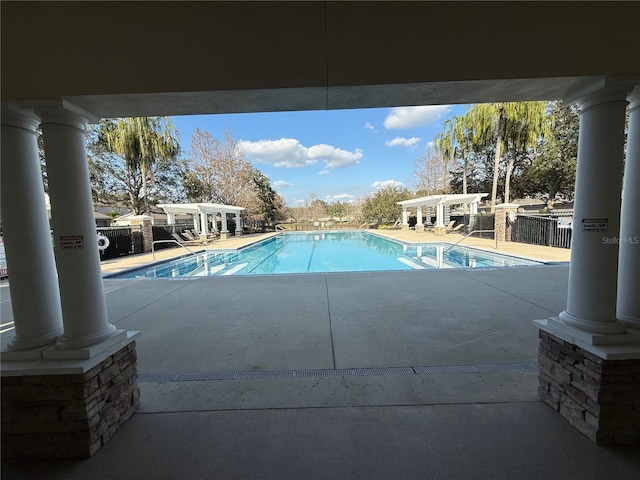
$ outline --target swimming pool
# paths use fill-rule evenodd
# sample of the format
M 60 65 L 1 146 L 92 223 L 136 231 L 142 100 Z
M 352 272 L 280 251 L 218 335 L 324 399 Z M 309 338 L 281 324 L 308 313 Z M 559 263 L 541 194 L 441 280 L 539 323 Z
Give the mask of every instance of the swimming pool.
M 208 276 L 245 275 L 260 275 L 302 273 L 350 272 L 393 270 L 475 268 L 482 268 L 538 265 L 542 263 L 516 257 L 489 252 L 467 247 L 454 247 L 446 243 L 404 244 L 362 231 L 341 231 L 334 232 L 283 233 L 259 243 L 237 250 L 204 252 L 114 275 L 108 278 L 174 278 Z

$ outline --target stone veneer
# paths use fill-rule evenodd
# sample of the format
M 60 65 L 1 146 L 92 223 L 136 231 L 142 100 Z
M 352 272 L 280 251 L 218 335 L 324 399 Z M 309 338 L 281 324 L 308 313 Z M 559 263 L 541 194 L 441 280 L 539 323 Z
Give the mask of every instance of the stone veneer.
M 577 346 L 541 330 L 538 357 L 540 366 L 539 381 L 539 392 L 541 399 L 568 420 L 570 424 L 597 444 L 604 445 L 631 445 L 640 443 L 640 359 L 626 360 L 605 360 Z
M 108 441 L 114 433 L 139 407 L 139 389 L 137 383 L 137 360 L 134 340 L 94 367 L 82 374 L 67 374 L 3 376 L 1 380 L 2 418 L 1 448 L 3 457 L 89 457 Z

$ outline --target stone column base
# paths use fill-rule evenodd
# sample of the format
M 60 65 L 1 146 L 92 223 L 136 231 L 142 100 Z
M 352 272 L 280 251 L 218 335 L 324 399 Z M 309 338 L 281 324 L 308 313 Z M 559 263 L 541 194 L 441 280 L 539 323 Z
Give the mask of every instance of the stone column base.
M 230 237 L 230 233 L 228 231 L 226 232 L 220 232 L 220 238 L 221 240 L 225 240 L 229 238 Z
M 538 361 L 540 365 L 539 382 L 539 392 L 541 399 L 568 420 L 572 426 L 599 445 L 631 445 L 640 444 L 640 359 L 624 360 L 605 360 L 581 348 L 544 331 L 540 330 L 539 335 L 541 339 L 538 354 Z
M 407 224 L 402 224 L 401 226 L 401 230 L 409 230 L 410 228 L 411 227 Z
M 424 225 L 416 225 L 415 228 L 415 232 L 424 232 Z
M 244 231 L 241 229 L 236 229 L 235 231 L 235 235 L 238 236 L 240 236 L 244 234 Z
M 439 236 L 443 236 L 446 235 L 446 227 L 442 226 L 443 227 L 435 226 L 434 229 L 434 234 Z
M 2 418 L 1 448 L 3 457 L 89 457 L 105 444 L 125 421 L 129 419 L 139 406 L 139 390 L 137 382 L 137 360 L 134 340 L 83 374 L 54 374 L 3 376 L 1 380 Z

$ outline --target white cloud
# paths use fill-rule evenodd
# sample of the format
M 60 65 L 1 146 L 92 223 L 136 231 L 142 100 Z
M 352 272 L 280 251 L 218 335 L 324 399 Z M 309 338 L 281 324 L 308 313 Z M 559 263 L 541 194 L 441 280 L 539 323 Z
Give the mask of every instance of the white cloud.
M 318 175 L 325 175 L 330 173 L 330 171 L 328 170 L 323 170 L 319 172 L 318 171 Z
M 285 188 L 290 187 L 295 185 L 292 183 L 280 180 L 273 182 L 272 186 L 275 188 Z
M 294 203 L 302 204 L 306 202 L 306 200 L 304 199 L 297 199 L 293 201 L 295 202 Z
M 394 108 L 384 121 L 384 127 L 387 129 L 408 129 L 426 125 L 433 123 L 442 118 L 451 109 L 446 105 L 436 105 L 432 106 L 400 107 Z
M 404 183 L 391 179 L 389 180 L 381 181 L 377 181 L 373 182 L 370 186 L 372 188 L 378 189 L 388 187 L 404 187 L 405 185 Z
M 419 143 L 421 139 L 417 137 L 406 138 L 402 137 L 396 137 L 392 140 L 386 142 L 386 145 L 391 147 L 396 146 L 401 146 L 410 147 L 414 146 Z
M 363 156 L 361 149 L 351 152 L 326 144 L 321 144 L 305 147 L 297 139 L 282 138 L 278 140 L 261 140 L 256 142 L 244 141 L 239 142 L 245 155 L 258 161 L 270 164 L 275 167 L 298 168 L 317 164 L 320 160 L 324 162 L 326 168 L 340 168 L 358 163 Z
M 434 141 L 430 141 L 427 143 L 427 147 L 430 148 L 434 148 L 434 144 L 435 145 Z
M 328 202 L 343 201 L 348 201 L 356 199 L 357 197 L 353 195 L 345 193 L 341 194 L 333 195 L 327 195 L 324 199 Z
M 275 167 L 298 168 L 316 164 L 318 160 L 307 155 L 307 149 L 294 139 L 282 138 L 278 140 L 262 140 L 255 142 L 245 141 L 241 141 L 240 145 L 245 155 L 265 163 L 271 164 Z
M 379 132 L 378 131 L 371 123 L 367 122 L 365 124 L 365 128 L 366 128 L 375 133 Z
M 351 152 L 325 144 L 321 144 L 308 147 L 308 155 L 312 158 L 322 159 L 325 163 L 325 168 L 339 168 L 358 163 L 363 156 L 362 152 L 359 148 L 352 152 Z

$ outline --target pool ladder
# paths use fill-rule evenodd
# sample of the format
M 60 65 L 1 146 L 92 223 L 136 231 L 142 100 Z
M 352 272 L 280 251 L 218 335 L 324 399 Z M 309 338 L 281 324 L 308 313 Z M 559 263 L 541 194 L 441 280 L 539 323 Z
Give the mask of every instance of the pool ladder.
M 158 240 L 152 242 L 152 253 L 154 261 L 156 259 L 155 254 L 155 244 L 160 243 L 174 243 L 185 249 L 193 255 L 196 255 L 196 252 L 195 252 L 190 249 L 185 245 L 181 243 L 176 240 Z
M 464 237 L 457 242 L 446 249 L 443 251 L 446 252 L 456 246 L 466 239 L 467 238 L 476 233 L 494 233 L 494 236 L 496 244 L 495 248 L 498 249 L 498 239 L 495 230 L 474 230 L 469 233 L 463 236 Z

